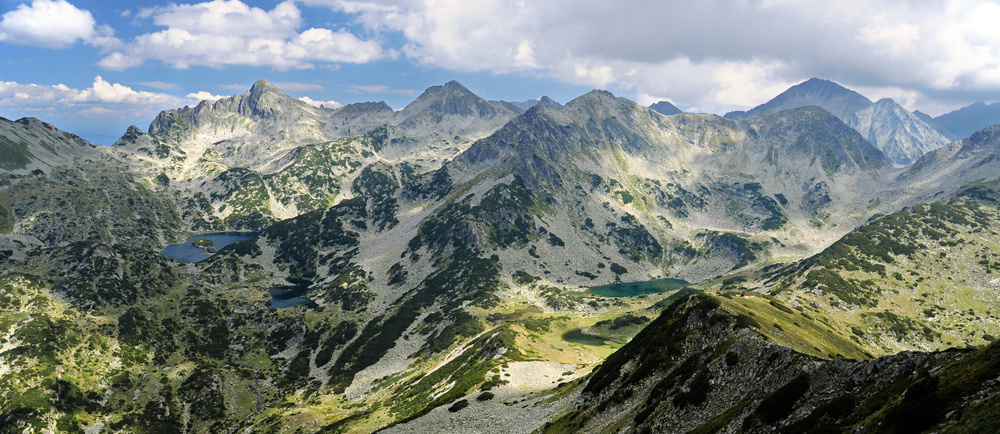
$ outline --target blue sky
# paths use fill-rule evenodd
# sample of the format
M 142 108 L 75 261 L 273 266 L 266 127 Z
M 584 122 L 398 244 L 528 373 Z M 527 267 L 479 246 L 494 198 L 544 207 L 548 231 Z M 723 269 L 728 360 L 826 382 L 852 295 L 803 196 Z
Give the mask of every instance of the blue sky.
M 595 87 L 647 104 L 666 99 L 688 111 L 716 113 L 753 107 L 792 85 L 814 76 L 833 80 L 873 98 L 890 97 L 910 109 L 937 115 L 977 101 L 1000 101 L 1000 5 L 996 1 L 804 0 L 707 0 L 698 2 L 627 0 L 296 0 L 276 2 L 230 0 L 171 2 L 146 0 L 129 3 L 82 0 L 0 0 L 0 116 L 13 119 L 32 115 L 101 145 L 113 143 L 131 123 L 144 129 L 159 111 L 241 93 L 258 79 L 268 79 L 293 96 L 329 105 L 378 100 L 400 109 L 426 88 L 456 79 L 484 98 L 520 101 L 547 95 L 563 103 Z

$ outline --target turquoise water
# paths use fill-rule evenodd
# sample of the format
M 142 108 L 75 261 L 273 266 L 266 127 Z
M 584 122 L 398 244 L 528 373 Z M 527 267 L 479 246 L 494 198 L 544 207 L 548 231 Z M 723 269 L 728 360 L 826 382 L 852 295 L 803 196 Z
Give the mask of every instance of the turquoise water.
M 161 253 L 173 259 L 183 262 L 191 263 L 201 261 L 213 255 L 203 248 L 195 247 L 192 242 L 199 239 L 208 239 L 212 241 L 217 251 L 228 245 L 236 242 L 251 239 L 258 235 L 256 232 L 220 232 L 196 235 L 189 237 L 182 243 L 171 245 L 164 248 Z
M 615 284 L 601 286 L 592 288 L 585 292 L 606 297 L 628 297 L 646 294 L 651 294 L 678 289 L 688 284 L 688 282 L 680 279 L 665 278 L 650 281 Z

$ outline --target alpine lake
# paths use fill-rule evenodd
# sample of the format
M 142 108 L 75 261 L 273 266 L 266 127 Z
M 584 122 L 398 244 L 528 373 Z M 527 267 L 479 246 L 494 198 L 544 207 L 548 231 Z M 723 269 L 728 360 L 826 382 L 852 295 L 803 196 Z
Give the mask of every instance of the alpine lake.
M 231 244 L 251 239 L 257 236 L 257 232 L 216 232 L 193 235 L 187 238 L 184 242 L 167 246 L 160 252 L 166 256 L 177 261 L 188 263 L 195 263 L 207 259 L 218 251 Z M 280 309 L 300 305 L 312 307 L 316 306 L 315 302 L 302 296 L 307 291 L 308 287 L 312 282 L 299 279 L 290 279 L 292 285 L 269 288 L 268 291 L 271 297 L 271 302 L 268 307 L 274 309 Z
M 678 290 L 686 286 L 689 282 L 680 279 L 668 278 L 662 278 L 649 281 L 619 283 L 599 286 L 588 289 L 584 294 L 596 295 L 604 297 L 632 297 Z M 585 345 L 598 346 L 605 345 L 616 340 L 600 336 L 587 334 L 580 329 L 572 329 L 562 335 L 562 339 L 566 341 Z

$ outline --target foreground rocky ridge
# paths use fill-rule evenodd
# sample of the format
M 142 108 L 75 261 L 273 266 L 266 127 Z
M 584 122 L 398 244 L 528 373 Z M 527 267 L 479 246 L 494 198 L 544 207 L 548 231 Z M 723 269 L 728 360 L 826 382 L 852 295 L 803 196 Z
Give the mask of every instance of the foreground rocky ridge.
M 819 359 L 770 342 L 754 314 L 737 313 L 732 301 L 701 295 L 681 300 L 648 326 L 627 345 L 606 360 L 582 388 L 582 393 L 569 413 L 545 425 L 541 432 L 772 432 L 793 433 L 816 432 L 950 432 L 989 431 L 1000 426 L 995 413 L 1000 407 L 1000 386 L 996 381 L 1000 368 L 997 358 L 1000 344 L 992 344 L 977 350 L 954 350 L 932 353 L 906 352 L 871 360 Z
M 612 299 L 580 291 L 599 284 L 677 276 L 723 292 L 772 291 L 779 301 L 798 308 L 802 276 L 768 262 L 796 262 L 821 251 L 870 217 L 912 206 L 917 219 L 933 217 L 914 204 L 990 194 L 970 182 L 996 179 L 1000 142 L 990 129 L 934 152 L 907 169 L 894 168 L 866 138 L 820 107 L 804 107 L 735 121 L 711 115 L 666 115 L 598 90 L 561 106 L 545 98 L 523 113 L 517 105 L 482 100 L 455 82 L 430 89 L 400 113 L 378 103 L 353 105 L 332 111 L 304 105 L 263 81 L 243 95 L 162 114 L 146 132 L 133 128 L 111 149 L 66 142 L 73 159 L 39 158 L 4 171 L 3 282 L 10 300 L 0 319 L 4 422 L 34 431 L 49 426 L 201 432 L 248 429 L 262 432 L 288 425 L 301 429 L 369 431 L 446 412 L 455 402 L 485 397 L 471 408 L 504 409 L 513 403 L 572 399 L 561 383 L 578 381 L 669 303 L 669 293 Z M 947 340 L 891 339 L 892 329 L 845 315 L 825 324 L 814 307 L 790 321 L 759 322 L 768 337 L 812 358 L 865 357 L 909 349 L 941 349 Z M 258 229 L 257 238 L 231 245 L 204 262 L 187 266 L 164 258 L 158 250 L 190 233 L 226 229 Z M 316 306 L 268 310 L 268 288 L 299 284 Z M 942 223 L 975 246 L 996 250 L 994 244 L 975 244 L 976 229 L 955 218 Z M 949 331 L 953 343 L 981 344 L 988 327 Z M 749 294 L 740 313 L 790 314 Z M 945 311 L 985 310 L 997 304 L 991 300 L 940 302 Z M 981 249 L 955 249 L 948 266 L 977 262 Z M 36 128 L 35 136 L 59 137 L 59 131 L 27 119 L 4 126 Z M 856 343 L 851 325 L 882 342 L 873 346 Z M 23 148 L 36 158 L 44 144 L 26 140 Z M 25 346 L 40 339 L 54 342 L 36 353 Z M 962 216 L 986 211 L 954 202 Z M 925 319 L 912 314 L 917 337 Z M 821 301 L 845 292 L 829 287 Z M 596 339 L 601 345 L 580 344 L 569 339 Z M 811 338 L 791 332 L 796 321 Z M 531 370 L 553 374 L 551 380 L 530 375 Z M 538 419 L 556 407 L 529 412 Z M 987 228 L 997 214 L 988 210 Z

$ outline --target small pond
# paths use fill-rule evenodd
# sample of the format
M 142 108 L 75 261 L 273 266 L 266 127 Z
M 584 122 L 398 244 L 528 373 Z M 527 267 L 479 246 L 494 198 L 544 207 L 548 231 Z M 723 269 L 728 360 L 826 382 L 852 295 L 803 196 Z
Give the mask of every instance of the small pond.
M 624 283 L 605 285 L 592 288 L 586 291 L 588 293 L 608 297 L 628 297 L 646 294 L 653 294 L 678 289 L 688 284 L 688 282 L 680 279 L 666 278 L 648 281 Z
M 257 232 L 218 232 L 195 235 L 189 237 L 182 243 L 170 245 L 164 248 L 161 252 L 172 259 L 188 263 L 198 262 L 208 258 L 215 252 L 235 242 L 251 239 L 257 236 Z
M 563 340 L 570 342 L 594 346 L 601 346 L 611 341 L 598 336 L 590 335 L 583 333 L 581 329 L 574 329 L 569 331 L 568 331 L 561 336 Z
M 317 307 L 316 302 L 302 296 L 313 282 L 303 279 L 288 279 L 294 286 L 286 286 L 270 288 L 268 291 L 272 299 L 268 307 L 274 309 L 278 309 L 287 308 L 298 305 L 304 305 L 310 307 Z

